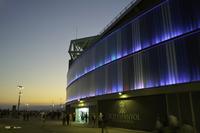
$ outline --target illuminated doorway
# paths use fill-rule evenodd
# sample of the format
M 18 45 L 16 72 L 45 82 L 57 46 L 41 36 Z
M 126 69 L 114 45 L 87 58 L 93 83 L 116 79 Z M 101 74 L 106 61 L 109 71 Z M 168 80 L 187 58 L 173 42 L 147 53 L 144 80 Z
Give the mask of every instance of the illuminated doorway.
M 83 107 L 85 108 L 76 108 L 75 113 L 76 111 L 76 122 L 84 123 L 88 123 L 89 118 L 88 120 L 89 116 L 89 108 Z

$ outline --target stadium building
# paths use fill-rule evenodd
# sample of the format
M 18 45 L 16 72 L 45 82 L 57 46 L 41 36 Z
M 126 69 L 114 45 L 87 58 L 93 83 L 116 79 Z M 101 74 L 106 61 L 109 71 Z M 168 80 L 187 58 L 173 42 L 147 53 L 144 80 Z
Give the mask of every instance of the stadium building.
M 67 86 L 66 90 L 67 98 L 66 107 L 68 112 L 75 114 L 75 121 L 79 122 L 83 122 L 82 116 L 87 113 L 91 124 L 91 116 L 98 116 L 101 111 L 108 120 L 108 126 L 152 131 L 155 127 L 155 123 L 158 118 L 162 121 L 166 121 L 166 116 L 171 115 L 176 116 L 181 124 L 188 124 L 194 127 L 196 133 L 200 132 L 200 55 L 200 1 L 196 0 L 133 0 L 99 35 L 90 37 L 72 40 L 70 45 L 69 52 L 71 58 L 69 62 L 69 69 L 67 75 Z

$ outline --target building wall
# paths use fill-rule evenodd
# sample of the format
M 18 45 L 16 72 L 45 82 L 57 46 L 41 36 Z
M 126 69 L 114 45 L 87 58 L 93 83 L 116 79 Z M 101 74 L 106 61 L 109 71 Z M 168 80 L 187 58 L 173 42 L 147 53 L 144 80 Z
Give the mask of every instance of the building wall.
M 200 105 L 199 98 L 200 94 L 198 90 L 194 92 L 184 92 L 164 94 L 145 96 L 138 97 L 134 97 L 127 99 L 119 98 L 121 99 L 110 99 L 98 100 L 97 105 L 93 106 L 89 106 L 90 110 L 90 117 L 94 113 L 97 117 L 100 112 L 104 115 L 107 122 L 106 125 L 109 126 L 125 128 L 132 129 L 152 131 L 155 129 L 156 120 L 159 119 L 164 126 L 166 126 L 167 120 L 169 115 L 173 115 L 173 116 L 177 117 L 179 125 L 181 126 L 185 124 L 192 126 L 196 133 L 200 132 L 199 121 L 199 110 Z M 90 119 L 90 123 L 92 126 L 92 122 Z
M 168 114 L 176 116 L 182 123 L 186 123 L 190 125 L 193 125 L 192 118 L 192 114 L 191 110 L 189 93 L 183 93 L 179 94 L 170 94 L 166 95 L 168 104 Z
M 199 114 L 200 110 L 200 99 L 199 101 L 200 97 L 200 92 L 196 92 L 192 93 L 192 99 L 193 103 L 192 101 L 193 105 L 192 107 L 193 107 L 194 114 L 193 114 L 195 118 L 193 121 L 194 124 L 193 125 L 195 124 L 197 132 L 198 133 L 200 132 L 200 118 L 199 120 L 200 116 L 200 112 Z
M 84 107 L 88 107 L 91 117 L 94 113 L 97 117 L 100 112 L 104 113 L 108 120 L 108 125 L 111 126 L 135 129 L 148 130 L 150 131 L 154 129 L 156 119 L 159 117 L 163 123 L 167 121 L 167 116 L 172 115 L 176 116 L 181 124 L 187 124 L 192 125 L 197 133 L 200 132 L 200 119 L 199 121 L 200 104 L 199 99 L 200 95 L 198 86 L 192 87 L 195 83 L 200 81 L 200 16 L 200 1 L 192 0 L 161 0 L 159 4 L 153 8 L 147 11 L 142 13 L 126 24 L 99 41 L 83 54 L 73 63 L 68 72 L 67 102 L 72 103 L 76 103 L 68 108 L 72 114 L 76 108 Z M 120 98 L 118 97 L 114 99 L 106 97 L 116 95 L 117 92 L 134 93 L 139 91 L 130 91 L 144 89 L 145 96 L 131 96 L 127 98 Z M 178 91 L 166 91 L 162 93 L 148 94 L 148 89 L 156 90 L 155 88 L 170 90 L 166 86 Z M 86 102 L 80 106 L 77 100 L 82 98 L 89 99 L 90 102 Z M 183 89 L 188 88 L 188 91 L 180 91 L 181 87 L 175 87 L 178 83 Z
M 199 62 L 200 54 L 200 33 L 194 33 L 187 36 L 173 40 L 169 41 L 163 44 L 127 57 L 100 68 L 90 73 L 78 80 L 69 87 L 68 90 L 69 99 L 73 99 L 99 95 L 112 93 L 120 91 L 124 91 L 140 89 L 145 88 L 150 88 L 169 85 L 189 82 L 198 81 L 200 80 L 200 60 Z
M 200 20 L 200 9 L 198 6 L 199 1 L 193 0 L 165 0 L 150 10 L 133 19 L 133 20 L 98 42 L 74 62 L 68 72 L 68 83 L 67 92 L 68 96 L 67 100 L 70 101 L 82 98 L 130 90 L 145 88 L 149 88 L 174 84 L 197 81 L 200 81 L 200 64 L 199 60 L 200 54 L 199 55 L 200 46 L 199 36 Z
M 167 126 L 167 119 L 169 115 L 173 115 L 173 116 L 177 117 L 180 126 L 184 125 L 184 124 L 192 126 L 196 132 L 194 133 L 200 133 L 200 123 L 199 118 L 200 104 L 199 100 L 200 94 L 200 81 L 195 83 L 189 83 L 160 87 L 155 88 L 150 90 L 146 89 L 134 91 L 125 92 L 120 95 L 118 94 L 112 94 L 106 95 L 90 98 L 82 99 L 79 101 L 75 101 L 66 103 L 72 107 L 68 109 L 72 111 L 78 108 L 85 108 L 85 107 L 89 108 L 89 117 L 90 115 L 89 123 L 92 126 L 94 126 L 91 116 L 95 114 L 96 118 L 97 118 L 95 127 L 97 126 L 98 116 L 101 111 L 105 115 L 108 122 L 107 125 L 110 126 L 125 128 L 134 129 L 145 130 L 152 131 L 155 127 L 156 119 L 159 118 L 164 125 Z
M 161 95 L 156 95 L 158 96 L 152 96 L 135 98 L 123 100 L 124 99 L 112 100 L 108 100 L 100 101 L 99 104 L 99 112 L 102 112 L 105 116 L 108 122 L 107 125 L 110 126 L 133 129 L 143 130 L 147 130 L 151 131 L 153 130 L 155 126 L 155 122 L 158 117 L 162 120 L 166 119 L 165 118 L 166 110 L 165 97 Z

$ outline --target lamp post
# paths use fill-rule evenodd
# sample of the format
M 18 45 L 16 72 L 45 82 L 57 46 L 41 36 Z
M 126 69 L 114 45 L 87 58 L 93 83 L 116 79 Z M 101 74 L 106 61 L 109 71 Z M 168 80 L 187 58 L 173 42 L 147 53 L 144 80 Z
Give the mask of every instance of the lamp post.
M 19 113 L 20 103 L 22 93 L 22 89 L 25 88 L 21 85 L 16 86 L 18 87 L 19 91 L 18 104 L 17 110 L 18 114 L 19 117 Z

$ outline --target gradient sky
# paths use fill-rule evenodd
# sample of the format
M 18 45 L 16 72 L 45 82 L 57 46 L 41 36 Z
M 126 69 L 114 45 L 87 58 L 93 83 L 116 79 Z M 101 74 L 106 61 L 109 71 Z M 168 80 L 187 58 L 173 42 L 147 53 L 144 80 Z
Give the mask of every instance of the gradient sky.
M 76 35 L 76 26 L 78 30 L 77 37 L 79 38 L 96 35 L 132 0 L 0 0 L 0 105 L 7 104 L 17 104 L 18 92 L 17 85 L 20 84 L 24 86 L 23 94 L 21 100 L 23 104 L 27 103 L 32 104 L 48 104 L 64 102 L 65 100 L 66 76 L 68 65 L 69 56 L 67 52 L 69 46 L 70 40 L 74 39 Z

